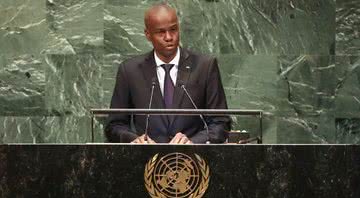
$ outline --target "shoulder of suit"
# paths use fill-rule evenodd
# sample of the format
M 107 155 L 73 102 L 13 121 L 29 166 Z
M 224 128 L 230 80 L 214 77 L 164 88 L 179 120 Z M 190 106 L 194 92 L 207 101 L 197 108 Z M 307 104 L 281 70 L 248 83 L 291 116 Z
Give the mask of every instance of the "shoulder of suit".
M 148 58 L 152 52 L 150 52 L 143 54 L 134 56 L 125 60 L 119 64 L 119 70 L 127 71 L 128 72 L 133 71 L 137 71 L 137 66 L 143 64 Z

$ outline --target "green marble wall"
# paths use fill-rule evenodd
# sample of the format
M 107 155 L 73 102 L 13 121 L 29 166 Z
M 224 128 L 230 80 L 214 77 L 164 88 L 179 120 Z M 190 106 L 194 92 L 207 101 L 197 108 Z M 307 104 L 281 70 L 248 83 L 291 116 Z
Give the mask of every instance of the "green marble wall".
M 182 46 L 218 56 L 221 72 L 230 108 L 261 109 L 265 110 L 264 143 L 360 143 L 360 6 L 356 0 L 273 0 L 174 0 L 170 3 L 177 8 L 180 17 Z M 82 143 L 90 141 L 90 108 L 105 108 L 109 106 L 117 64 L 129 57 L 149 51 L 152 47 L 146 40 L 143 33 L 143 13 L 155 0 L 1 0 L 0 5 L 0 143 Z M 250 130 L 255 126 L 254 122 L 246 118 L 236 118 L 236 126 Z M 96 124 L 96 142 L 104 142 L 102 118 Z

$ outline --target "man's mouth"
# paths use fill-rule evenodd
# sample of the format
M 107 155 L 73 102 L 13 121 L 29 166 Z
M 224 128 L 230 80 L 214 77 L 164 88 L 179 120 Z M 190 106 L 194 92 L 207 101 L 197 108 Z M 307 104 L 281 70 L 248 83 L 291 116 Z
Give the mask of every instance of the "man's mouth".
M 174 48 L 176 46 L 174 45 L 167 45 L 166 48 Z

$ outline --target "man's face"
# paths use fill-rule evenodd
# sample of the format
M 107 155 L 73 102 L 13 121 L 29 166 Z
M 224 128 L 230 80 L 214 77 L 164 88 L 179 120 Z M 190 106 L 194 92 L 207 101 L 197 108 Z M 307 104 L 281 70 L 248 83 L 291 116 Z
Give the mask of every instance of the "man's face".
M 175 57 L 179 43 L 179 26 L 177 18 L 175 11 L 167 10 L 163 9 L 156 12 L 154 12 L 149 15 L 147 22 L 147 27 L 145 30 L 145 34 L 147 38 L 152 44 L 156 52 L 160 59 L 161 59 L 165 62 L 169 62 Z

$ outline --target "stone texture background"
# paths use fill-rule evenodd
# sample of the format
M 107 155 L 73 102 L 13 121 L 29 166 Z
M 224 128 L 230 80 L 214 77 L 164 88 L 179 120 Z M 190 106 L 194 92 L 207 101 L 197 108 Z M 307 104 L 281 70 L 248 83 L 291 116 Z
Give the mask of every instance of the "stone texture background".
M 264 143 L 360 143 L 360 5 L 357 0 L 272 0 L 171 0 L 170 3 L 177 8 L 180 17 L 182 46 L 218 57 L 223 81 L 230 108 L 253 109 L 261 109 L 265 110 L 264 135 Z M 143 33 L 143 11 L 158 0 L 1 0 L 0 5 L 0 143 L 82 143 L 90 141 L 90 108 L 107 108 L 109 105 L 118 63 L 129 57 L 151 50 L 151 45 L 146 40 Z M 256 120 L 242 117 L 236 118 L 235 129 L 245 129 L 256 134 Z M 102 126 L 100 118 L 96 125 L 95 142 L 103 142 Z

